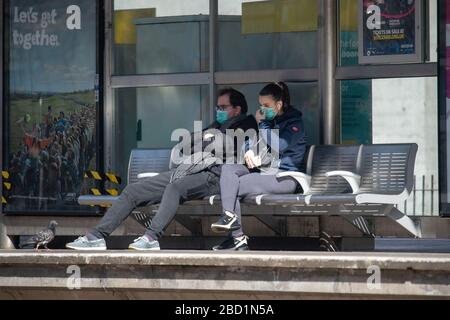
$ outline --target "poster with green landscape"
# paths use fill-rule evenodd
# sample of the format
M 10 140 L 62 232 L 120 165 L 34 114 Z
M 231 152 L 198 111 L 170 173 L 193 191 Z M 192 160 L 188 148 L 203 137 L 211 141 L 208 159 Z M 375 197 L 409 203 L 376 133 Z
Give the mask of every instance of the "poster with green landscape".
M 84 180 L 84 171 L 96 169 L 97 151 L 96 127 L 99 79 L 97 73 L 97 1 L 87 0 L 70 1 L 66 0 L 46 0 L 37 2 L 28 0 L 9 0 L 7 4 L 9 15 L 6 23 L 9 40 L 9 51 L 7 69 L 5 115 L 6 136 L 4 140 L 4 170 L 8 172 L 11 186 L 7 193 L 5 212 L 59 212 L 85 210 L 77 205 L 76 198 L 86 188 Z

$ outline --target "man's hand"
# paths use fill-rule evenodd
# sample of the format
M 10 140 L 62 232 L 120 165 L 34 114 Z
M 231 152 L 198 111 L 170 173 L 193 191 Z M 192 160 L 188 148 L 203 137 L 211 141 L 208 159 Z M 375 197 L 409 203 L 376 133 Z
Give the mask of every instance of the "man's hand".
M 246 152 L 244 156 L 245 161 L 248 168 L 251 169 L 259 167 L 261 165 L 261 161 L 260 157 L 254 155 L 254 151 L 250 150 Z
M 261 111 L 263 110 L 258 109 L 256 112 L 255 117 L 258 124 L 262 121 L 265 120 L 265 114 Z

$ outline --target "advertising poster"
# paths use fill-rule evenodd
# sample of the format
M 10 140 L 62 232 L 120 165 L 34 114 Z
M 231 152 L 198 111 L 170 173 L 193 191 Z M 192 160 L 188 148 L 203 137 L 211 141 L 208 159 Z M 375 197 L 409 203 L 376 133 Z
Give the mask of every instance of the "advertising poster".
M 421 0 L 360 0 L 359 46 L 359 64 L 372 63 L 387 63 L 420 62 L 422 59 L 421 32 Z
M 4 138 L 4 170 L 8 171 L 11 188 L 8 192 L 7 202 L 3 212 L 60 212 L 81 210 L 75 201 L 83 186 L 84 171 L 96 169 L 96 129 L 97 109 L 99 98 L 99 77 L 97 71 L 97 1 L 87 0 L 45 0 L 41 1 L 21 0 L 11 0 L 7 2 L 5 32 L 7 43 L 5 83 L 5 127 L 7 134 Z

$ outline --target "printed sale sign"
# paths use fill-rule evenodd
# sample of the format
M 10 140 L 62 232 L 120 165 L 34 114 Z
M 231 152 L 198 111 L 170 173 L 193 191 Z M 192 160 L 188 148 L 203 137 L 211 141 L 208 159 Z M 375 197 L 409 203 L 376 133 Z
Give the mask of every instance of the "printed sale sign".
M 360 0 L 359 47 L 359 63 L 390 63 L 413 62 L 419 62 L 422 57 L 421 34 L 421 0 Z

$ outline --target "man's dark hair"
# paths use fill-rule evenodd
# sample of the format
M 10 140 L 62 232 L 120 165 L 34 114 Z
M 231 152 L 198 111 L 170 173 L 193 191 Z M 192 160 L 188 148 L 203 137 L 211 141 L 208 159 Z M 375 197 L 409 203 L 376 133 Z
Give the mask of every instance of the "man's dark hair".
M 234 107 L 240 106 L 241 108 L 241 114 L 245 115 L 248 111 L 248 107 L 246 99 L 244 95 L 240 92 L 232 88 L 224 88 L 219 91 L 218 95 L 219 97 L 221 96 L 228 95 L 230 102 L 230 104 Z

